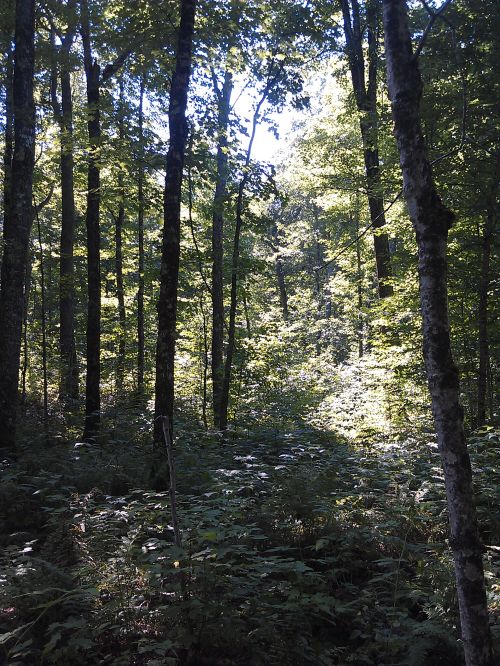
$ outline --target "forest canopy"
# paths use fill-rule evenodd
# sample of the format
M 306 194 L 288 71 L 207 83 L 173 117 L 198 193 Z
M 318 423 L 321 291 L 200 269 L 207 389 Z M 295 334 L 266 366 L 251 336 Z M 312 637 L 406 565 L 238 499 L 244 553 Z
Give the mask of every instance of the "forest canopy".
M 0 321 L 0 662 L 11 665 L 146 664 L 494 666 L 500 633 L 500 529 L 498 383 L 498 228 L 500 179 L 498 41 L 500 17 L 494 0 L 334 0 L 3 0 L 0 9 L 0 130 L 2 143 Z

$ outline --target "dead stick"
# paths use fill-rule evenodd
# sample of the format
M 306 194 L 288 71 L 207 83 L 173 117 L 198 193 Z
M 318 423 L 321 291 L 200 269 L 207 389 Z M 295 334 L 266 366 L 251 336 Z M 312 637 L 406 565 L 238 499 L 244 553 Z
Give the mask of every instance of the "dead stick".
M 175 471 L 174 454 L 172 442 L 172 435 L 170 430 L 168 417 L 164 416 L 162 419 L 162 426 L 164 437 L 167 455 L 169 469 L 170 483 L 169 492 L 171 504 L 172 522 L 174 533 L 174 541 L 176 546 L 180 548 L 182 547 L 181 538 L 178 521 L 176 499 L 176 482 Z

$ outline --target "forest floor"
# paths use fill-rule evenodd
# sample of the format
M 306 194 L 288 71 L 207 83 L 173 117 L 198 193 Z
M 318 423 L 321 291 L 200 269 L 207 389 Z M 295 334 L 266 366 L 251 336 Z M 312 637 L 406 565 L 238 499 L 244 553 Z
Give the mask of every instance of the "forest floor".
M 182 538 L 182 547 L 175 546 L 166 468 L 149 484 L 151 464 L 146 425 L 138 419 L 126 442 L 111 434 L 99 447 L 62 440 L 24 451 L 17 463 L 4 469 L 0 492 L 2 564 L 0 595 L 0 662 L 11 665 L 60 664 L 158 665 L 162 664 L 263 665 L 267 664 L 456 666 L 461 663 L 452 563 L 447 545 L 446 507 L 439 457 L 433 442 L 420 437 L 353 445 L 332 433 L 307 427 L 236 429 L 225 440 L 184 422 L 176 442 L 177 506 Z M 470 440 L 482 536 L 487 547 L 486 562 L 493 630 L 499 630 L 499 472 L 496 463 L 500 436 L 486 430 Z

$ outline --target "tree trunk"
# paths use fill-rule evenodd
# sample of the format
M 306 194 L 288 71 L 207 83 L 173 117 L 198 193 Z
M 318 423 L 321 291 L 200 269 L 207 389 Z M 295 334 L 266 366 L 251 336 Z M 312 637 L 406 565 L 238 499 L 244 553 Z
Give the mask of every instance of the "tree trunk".
M 172 79 L 169 107 L 169 127 L 170 139 L 167 157 L 164 197 L 164 221 L 160 275 L 160 292 L 158 304 L 158 334 L 156 350 L 155 417 L 155 443 L 160 444 L 163 438 L 163 423 L 166 416 L 170 435 L 172 437 L 173 425 L 174 393 L 174 370 L 178 280 L 180 253 L 180 223 L 181 193 L 184 158 L 188 131 L 186 119 L 187 99 L 191 66 L 196 0 L 180 0 L 180 19 L 175 68 Z
M 236 217 L 231 270 L 231 281 L 230 304 L 226 359 L 224 367 L 224 374 L 222 390 L 219 428 L 223 431 L 227 429 L 230 385 L 235 343 L 238 275 L 239 266 L 240 239 L 243 220 L 244 194 L 246 186 L 250 173 L 249 169 L 255 136 L 260 116 L 260 110 L 266 99 L 276 78 L 269 78 L 263 93 L 255 109 L 252 120 L 252 129 L 246 153 L 243 174 L 239 184 L 236 205 Z
M 383 298 L 392 294 L 393 290 L 389 282 L 391 275 L 391 263 L 388 237 L 382 230 L 386 224 L 381 186 L 378 147 L 377 81 L 378 58 L 377 37 L 377 17 L 372 7 L 367 3 L 368 72 L 368 87 L 365 80 L 365 59 L 363 51 L 363 41 L 358 0 L 351 0 L 352 8 L 352 16 L 348 0 L 341 0 L 344 23 L 344 29 L 352 83 L 358 111 L 360 115 L 360 127 L 362 140 L 370 217 L 374 233 L 374 245 L 377 270 L 379 297 Z
M 479 294 L 478 319 L 478 336 L 479 358 L 477 398 L 477 427 L 481 427 L 486 422 L 486 404 L 488 377 L 489 355 L 488 316 L 488 295 L 490 284 L 490 268 L 491 248 L 495 232 L 497 208 L 497 199 L 499 184 L 500 158 L 497 156 L 493 173 L 493 182 L 490 190 L 487 204 L 486 219 L 482 237 Z
M 488 317 L 488 296 L 490 277 L 490 265 L 491 247 L 493 234 L 492 227 L 492 216 L 489 215 L 483 233 L 481 251 L 481 259 L 479 293 L 478 320 L 478 336 L 479 358 L 477 395 L 477 412 L 476 427 L 484 426 L 486 419 L 487 368 L 488 370 L 489 356 Z
M 482 558 L 483 549 L 479 539 L 473 496 L 471 467 L 464 434 L 462 408 L 459 402 L 459 376 L 452 357 L 447 297 L 447 235 L 454 216 L 443 204 L 436 190 L 420 123 L 420 105 L 422 83 L 417 61 L 413 56 L 404 0 L 384 0 L 384 20 L 387 72 L 394 124 L 408 208 L 416 234 L 419 258 L 418 265 L 423 326 L 423 350 L 439 449 L 443 465 L 450 527 L 450 544 L 454 559 L 460 614 L 462 638 L 467 666 L 490 666 L 492 655 Z
M 12 162 L 10 209 L 4 229 L 4 246 L 0 298 L 0 448 L 9 453 L 15 454 L 16 415 L 18 400 L 18 387 L 24 301 L 24 288 L 30 235 L 33 219 L 33 207 L 32 200 L 35 136 L 35 109 L 33 95 L 34 57 L 34 0 L 17 0 L 15 19 L 15 57 L 13 83 L 14 146 Z
M 123 229 L 125 218 L 125 199 L 124 176 L 123 169 L 120 165 L 118 176 L 118 189 L 119 205 L 118 214 L 115 220 L 115 260 L 116 292 L 118 304 L 119 328 L 118 353 L 116 371 L 116 387 L 118 392 L 122 391 L 124 378 L 125 364 L 126 315 L 124 290 L 122 241 Z M 119 87 L 120 91 L 118 118 L 118 126 L 120 146 L 120 152 L 124 150 L 125 129 L 124 126 L 124 96 L 123 83 L 120 79 Z
M 85 416 L 84 439 L 93 439 L 98 434 L 100 422 L 100 338 L 101 316 L 100 253 L 100 142 L 101 135 L 100 120 L 100 66 L 92 57 L 90 34 L 89 11 L 87 0 L 81 0 L 81 32 L 84 54 L 84 63 L 86 79 L 87 103 L 87 124 L 89 143 L 89 158 L 87 180 L 87 208 L 86 212 L 88 297 L 87 314 L 86 349 L 87 370 L 86 379 Z
M 361 253 L 361 248 L 359 234 L 359 211 L 358 202 L 356 199 L 356 206 L 354 214 L 355 220 L 356 246 L 356 256 L 357 274 L 356 278 L 357 288 L 357 303 L 358 307 L 357 322 L 358 352 L 358 357 L 362 358 L 364 354 L 364 350 L 363 325 L 364 321 L 363 312 L 363 284 Z
M 277 281 L 280 303 L 284 319 L 287 320 L 289 315 L 288 304 L 283 257 L 280 251 L 278 230 L 276 222 L 272 222 L 270 231 L 273 241 L 273 249 L 275 256 L 275 270 Z
M 59 299 L 59 317 L 60 325 L 59 338 L 60 360 L 60 374 L 59 397 L 61 401 L 76 400 L 79 394 L 79 375 L 75 341 L 74 318 L 74 300 L 75 296 L 74 279 L 74 264 L 73 255 L 76 220 L 74 191 L 73 112 L 71 82 L 71 74 L 69 64 L 69 54 L 74 38 L 75 29 L 72 24 L 66 32 L 61 47 L 59 61 L 61 92 L 61 104 L 59 104 L 57 93 L 57 62 L 53 64 L 51 88 L 52 104 L 54 115 L 59 125 L 60 135 L 60 165 L 62 210 L 61 217 Z M 54 36 L 52 48 L 56 49 Z
M 213 406 L 214 424 L 216 428 L 220 427 L 224 370 L 223 364 L 224 314 L 223 291 L 223 241 L 224 207 L 227 194 L 228 160 L 228 131 L 231 95 L 233 87 L 232 73 L 226 69 L 222 90 L 216 89 L 218 101 L 218 128 L 217 169 L 216 184 L 213 205 L 212 246 L 212 285 L 211 289 L 212 299 L 212 356 L 211 360 L 212 376 Z
M 122 250 L 123 242 L 122 238 L 124 221 L 125 221 L 124 192 L 124 185 L 123 172 L 118 175 L 118 185 L 120 201 L 119 205 L 118 214 L 115 220 L 115 263 L 116 285 L 116 293 L 118 304 L 119 329 L 116 374 L 116 387 L 118 392 L 122 391 L 125 369 L 125 346 L 126 324 L 126 313 L 124 291 L 123 268 L 123 255 Z
M 45 267 L 40 219 L 35 207 L 37 227 L 37 237 L 39 249 L 40 275 L 40 286 L 41 326 L 42 350 L 43 397 L 43 418 L 44 434 L 47 442 L 49 436 L 48 409 L 48 376 L 47 353 L 47 307 L 45 271 Z
M 202 377 L 201 385 L 202 409 L 202 419 L 205 429 L 208 430 L 207 407 L 207 397 L 208 393 L 207 389 L 208 383 L 209 353 L 208 326 L 208 319 L 205 311 L 203 293 L 200 293 L 200 311 L 202 318 L 202 348 L 201 355 Z
M 143 128 L 144 120 L 143 105 L 145 86 L 143 77 L 141 77 L 140 83 L 139 106 L 139 116 L 138 120 L 139 130 L 139 164 L 138 187 L 138 282 L 137 305 L 137 382 L 138 392 L 142 393 L 144 389 L 144 369 L 145 349 L 144 326 L 144 211 L 145 207 L 144 192 L 144 175 L 145 171 L 144 162 L 144 132 Z
M 28 249 L 28 255 L 23 296 L 23 309 L 22 336 L 23 358 L 21 373 L 21 404 L 24 410 L 26 405 L 27 395 L 27 375 L 29 362 L 28 343 L 28 323 L 29 301 L 31 288 L 32 268 L 32 258 Z
M 236 223 L 233 244 L 233 248 L 231 274 L 231 282 L 230 305 L 227 346 L 225 365 L 220 407 L 219 429 L 223 431 L 227 429 L 227 424 L 229 401 L 229 396 L 232 366 L 235 344 L 235 333 L 237 298 L 238 272 L 239 268 L 240 239 L 242 224 L 243 202 L 243 196 L 247 178 L 246 172 L 239 185 L 236 209 Z
M 5 132 L 4 130 L 5 142 L 3 160 L 3 172 L 4 176 L 3 183 L 3 227 L 8 226 L 8 220 L 11 203 L 11 178 L 12 160 L 14 144 L 14 127 L 12 90 L 13 86 L 14 60 L 14 53 L 10 48 L 7 54 L 5 81 Z

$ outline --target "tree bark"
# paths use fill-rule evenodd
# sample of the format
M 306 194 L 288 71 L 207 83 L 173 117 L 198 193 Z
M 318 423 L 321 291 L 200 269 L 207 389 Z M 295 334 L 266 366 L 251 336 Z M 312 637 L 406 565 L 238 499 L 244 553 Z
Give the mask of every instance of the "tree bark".
M 204 302 L 203 293 L 201 293 L 199 302 L 202 319 L 202 346 L 201 357 L 202 375 L 201 388 L 202 410 L 202 419 L 205 429 L 208 430 L 207 407 L 207 397 L 208 393 L 207 389 L 208 383 L 209 353 L 208 324 L 208 319 L 204 307 Z
M 60 329 L 59 333 L 60 369 L 59 399 L 65 401 L 77 400 L 79 393 L 79 373 L 75 342 L 74 305 L 75 294 L 74 279 L 74 261 L 73 257 L 76 220 L 74 190 L 74 166 L 73 111 L 69 56 L 75 33 L 75 27 L 72 20 L 62 42 L 58 62 L 60 73 L 61 95 L 61 104 L 59 104 L 57 93 L 57 62 L 53 66 L 51 89 L 52 105 L 55 118 L 59 125 L 60 139 L 60 167 L 62 207 L 61 222 L 59 278 L 59 313 Z M 54 42 L 52 48 L 56 48 Z
M 178 281 L 180 254 L 180 226 L 181 194 L 184 160 L 188 129 L 186 119 L 187 100 L 191 67 L 196 0 L 180 0 L 180 18 L 175 68 L 172 79 L 169 107 L 169 126 L 170 138 L 166 166 L 166 176 L 164 194 L 164 220 L 160 277 L 160 292 L 158 304 L 158 334 L 156 350 L 155 417 L 155 443 L 160 444 L 163 438 L 163 423 L 166 417 L 170 436 L 173 432 L 174 386 L 174 371 Z
M 145 208 L 144 189 L 144 175 L 145 171 L 144 162 L 144 120 L 143 105 L 145 88 L 144 77 L 141 77 L 140 83 L 139 102 L 139 115 L 138 119 L 139 133 L 139 164 L 138 187 L 138 282 L 137 305 L 137 385 L 139 394 L 144 391 L 144 385 L 145 346 L 144 327 L 144 212 Z
M 391 273 L 391 260 L 387 233 L 381 231 L 386 224 L 380 174 L 380 164 L 378 150 L 377 78 L 378 60 L 377 35 L 377 16 L 371 5 L 367 3 L 368 74 L 368 85 L 366 85 L 365 66 L 359 4 L 357 0 L 351 0 L 352 16 L 348 0 L 341 0 L 349 65 L 357 109 L 360 115 L 360 123 L 367 188 L 367 192 L 371 223 L 374 231 L 374 246 L 378 280 L 378 288 L 380 299 L 393 294 L 393 289 L 390 283 Z
M 212 356 L 211 360 L 214 426 L 219 429 L 221 420 L 221 403 L 223 388 L 224 369 L 223 364 L 224 318 L 223 285 L 223 242 L 224 208 L 227 195 L 228 161 L 228 131 L 231 95 L 233 87 L 232 73 L 226 68 L 223 85 L 221 91 L 214 80 L 218 104 L 218 141 L 216 162 L 217 166 L 216 185 L 213 203 L 212 230 L 212 285 L 211 289 L 212 301 Z
M 394 124 L 408 208 L 417 237 L 420 295 L 423 325 L 423 350 L 439 449 L 443 465 L 450 527 L 450 545 L 454 560 L 463 644 L 467 666 L 490 666 L 492 655 L 482 557 L 483 549 L 479 538 L 473 496 L 471 467 L 464 434 L 463 411 L 459 401 L 459 375 L 452 356 L 447 297 L 447 236 L 454 216 L 443 204 L 436 190 L 420 124 L 420 105 L 422 83 L 417 61 L 412 52 L 405 0 L 384 0 L 384 20 L 387 72 Z
M 119 203 L 118 214 L 115 220 L 115 260 L 116 292 L 118 304 L 119 329 L 118 350 L 116 373 L 116 387 L 118 392 L 122 391 L 125 368 L 126 315 L 123 270 L 123 254 L 122 250 L 123 242 L 123 227 L 125 219 L 125 197 L 124 176 L 123 169 L 120 164 L 118 176 L 118 191 Z M 121 153 L 124 149 L 125 130 L 124 123 L 124 94 L 123 83 L 120 79 L 119 87 L 120 91 L 118 117 L 118 128 Z
M 30 234 L 33 221 L 33 207 L 32 203 L 35 135 L 35 110 L 33 94 L 34 62 L 34 0 L 17 0 L 15 16 L 15 56 L 13 82 L 14 148 L 12 160 L 10 209 L 4 229 L 4 250 L 1 273 L 0 310 L 0 448 L 11 454 L 15 453 L 16 420 L 24 298 L 23 298 Z
M 362 358 L 364 354 L 364 339 L 363 335 L 364 331 L 363 302 L 363 277 L 362 272 L 361 249 L 359 234 L 359 209 L 358 202 L 356 199 L 356 205 L 354 213 L 356 240 L 356 260 L 357 272 L 356 276 L 357 292 L 357 304 L 358 308 L 357 319 L 358 355 L 359 358 Z M 352 215 L 350 215 L 351 219 L 352 221 Z
M 284 263 L 282 254 L 281 254 L 279 246 L 279 238 L 277 225 L 275 221 L 272 221 L 270 230 L 273 241 L 272 242 L 272 247 L 275 257 L 275 270 L 277 281 L 280 303 L 284 320 L 287 320 L 289 315 L 288 306 L 288 299 L 286 287 Z
M 479 427 L 483 426 L 486 420 L 486 409 L 487 375 L 489 360 L 488 312 L 488 295 L 490 279 L 490 262 L 493 231 L 492 217 L 489 214 L 483 233 L 481 248 L 481 259 L 479 293 L 478 320 L 478 337 L 479 359 L 477 394 L 477 411 L 476 426 Z
M 23 311 L 22 334 L 23 361 L 21 371 L 21 402 L 22 408 L 25 408 L 27 397 L 27 375 L 29 362 L 28 345 L 28 322 L 29 302 L 31 289 L 32 267 L 32 258 L 28 250 L 28 255 L 23 296 Z
M 3 227 L 8 226 L 8 220 L 11 203 L 11 180 L 12 160 L 14 145 L 14 130 L 13 101 L 12 97 L 13 93 L 14 55 L 13 49 L 9 48 L 6 60 L 6 70 L 4 82 L 5 88 L 5 129 L 4 133 L 5 141 L 3 159 Z
M 100 339 L 101 317 L 100 252 L 100 142 L 101 137 L 100 116 L 100 66 L 92 57 L 90 33 L 89 8 L 87 0 L 81 0 L 81 32 L 84 55 L 84 64 L 86 79 L 87 105 L 87 124 L 89 144 L 89 156 L 87 180 L 87 208 L 86 212 L 88 300 L 87 309 L 86 352 L 87 367 L 86 382 L 84 439 L 93 439 L 99 433 L 101 400 L 100 396 Z
M 47 307 L 45 269 L 45 264 L 43 250 L 43 245 L 41 227 L 39 216 L 35 207 L 38 247 L 39 245 L 40 279 L 40 300 L 41 322 L 42 354 L 43 393 L 43 418 L 44 434 L 47 442 L 49 437 L 48 392 L 47 333 Z
M 500 158 L 497 156 L 493 173 L 493 182 L 489 194 L 487 204 L 486 219 L 482 235 L 480 269 L 478 320 L 478 342 L 479 360 L 477 394 L 477 413 L 476 424 L 479 428 L 486 422 L 486 404 L 488 377 L 489 355 L 488 314 L 488 296 L 490 284 L 490 269 L 491 249 L 494 236 L 498 209 L 498 190 L 500 183 L 499 177 L 500 167 Z

